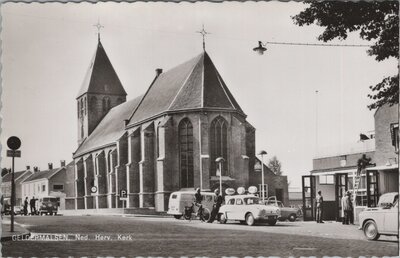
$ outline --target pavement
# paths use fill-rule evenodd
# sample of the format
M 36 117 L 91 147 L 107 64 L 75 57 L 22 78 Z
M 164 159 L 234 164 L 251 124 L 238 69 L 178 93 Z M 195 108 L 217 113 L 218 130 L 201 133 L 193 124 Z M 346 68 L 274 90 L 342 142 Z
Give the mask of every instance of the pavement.
M 10 231 L 11 227 L 11 222 L 10 218 L 3 217 L 2 222 L 1 241 L 1 242 L 24 238 L 29 237 L 31 234 L 28 230 L 18 223 L 17 224 L 14 220 L 14 231 L 12 232 Z
M 274 226 L 259 224 L 252 226 L 242 225 L 233 221 L 226 224 L 212 223 L 203 223 L 197 220 L 188 221 L 171 218 L 147 217 L 94 216 L 21 216 L 16 218 L 18 222 L 32 232 L 31 239 L 22 239 L 4 242 L 2 250 L 4 257 L 50 257 L 61 256 L 93 257 L 100 256 L 105 257 L 109 256 L 176 257 L 211 257 L 278 256 L 282 257 L 337 256 L 345 257 L 374 256 L 393 256 L 398 255 L 398 242 L 395 236 L 388 240 L 368 241 L 362 235 L 362 231 L 358 230 L 356 226 L 347 226 L 334 222 L 327 222 L 323 224 L 318 224 L 314 222 L 279 222 Z M 120 235 L 126 239 L 119 239 Z

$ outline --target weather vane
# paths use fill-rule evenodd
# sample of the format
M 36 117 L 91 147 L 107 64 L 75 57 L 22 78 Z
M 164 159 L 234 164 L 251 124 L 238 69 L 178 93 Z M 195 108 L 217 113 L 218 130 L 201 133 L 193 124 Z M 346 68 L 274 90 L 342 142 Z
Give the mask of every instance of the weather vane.
M 97 29 L 98 39 L 100 42 L 100 32 L 101 28 L 103 28 L 105 27 L 101 25 L 99 21 L 99 19 L 97 23 L 97 24 L 92 25 L 95 26 Z
M 208 34 L 212 34 L 210 33 L 206 31 L 205 31 L 204 27 L 204 23 L 202 26 L 202 30 L 200 31 L 196 31 L 196 33 L 200 33 L 202 35 L 203 39 L 203 49 L 205 52 L 205 36 Z

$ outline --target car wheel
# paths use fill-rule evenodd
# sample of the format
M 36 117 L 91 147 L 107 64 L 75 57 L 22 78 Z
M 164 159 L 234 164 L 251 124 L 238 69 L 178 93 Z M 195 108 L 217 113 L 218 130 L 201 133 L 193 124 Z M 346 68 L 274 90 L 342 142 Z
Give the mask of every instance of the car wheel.
M 288 218 L 289 221 L 292 222 L 296 221 L 297 216 L 295 214 L 291 214 Z
M 273 220 L 269 220 L 267 221 L 268 225 L 273 226 L 277 223 L 277 220 L 275 219 Z
M 371 220 L 368 220 L 364 225 L 363 230 L 365 235 L 368 240 L 377 240 L 380 236 L 380 234 L 378 232 L 378 230 L 375 222 Z
M 54 215 L 55 217 L 57 214 L 57 212 L 55 212 Z
M 248 213 L 246 216 L 246 221 L 247 225 L 252 226 L 255 224 L 255 220 L 253 215 L 251 214 L 253 213 Z
M 225 214 L 223 213 L 221 213 L 219 217 L 219 222 L 222 224 L 226 224 L 227 220 Z
M 182 215 L 174 215 L 174 218 L 177 219 L 181 219 L 182 217 Z

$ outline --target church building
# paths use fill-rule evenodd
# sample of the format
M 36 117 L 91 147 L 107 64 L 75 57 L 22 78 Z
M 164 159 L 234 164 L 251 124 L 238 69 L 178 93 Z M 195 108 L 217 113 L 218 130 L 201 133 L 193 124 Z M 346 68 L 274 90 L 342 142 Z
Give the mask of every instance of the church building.
M 78 147 L 73 156 L 75 167 L 75 209 L 116 208 L 153 208 L 157 211 L 167 211 L 170 194 L 175 191 L 194 189 L 199 187 L 204 191 L 213 190 L 219 187 L 218 165 L 215 160 L 223 156 L 222 171 L 223 188 L 250 187 L 249 182 L 254 182 L 255 148 L 255 128 L 246 121 L 246 115 L 232 95 L 206 51 L 164 73 L 161 68 L 156 70 L 156 75 L 146 92 L 142 95 L 127 101 L 127 94 L 112 65 L 99 38 L 97 48 L 77 98 L 78 136 Z M 127 192 L 127 201 L 121 199 L 123 192 Z

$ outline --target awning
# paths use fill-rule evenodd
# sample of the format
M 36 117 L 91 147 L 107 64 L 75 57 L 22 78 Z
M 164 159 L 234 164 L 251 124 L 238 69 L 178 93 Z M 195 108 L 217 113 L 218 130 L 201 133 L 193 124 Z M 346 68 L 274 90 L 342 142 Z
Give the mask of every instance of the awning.
M 366 168 L 366 170 L 370 171 L 373 170 L 371 171 L 376 170 L 389 170 L 396 169 L 400 168 L 398 166 L 398 164 L 393 164 L 395 165 L 386 166 L 386 165 L 371 167 Z

